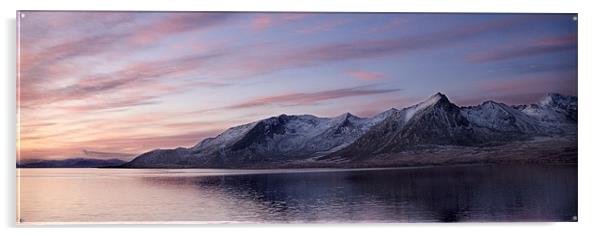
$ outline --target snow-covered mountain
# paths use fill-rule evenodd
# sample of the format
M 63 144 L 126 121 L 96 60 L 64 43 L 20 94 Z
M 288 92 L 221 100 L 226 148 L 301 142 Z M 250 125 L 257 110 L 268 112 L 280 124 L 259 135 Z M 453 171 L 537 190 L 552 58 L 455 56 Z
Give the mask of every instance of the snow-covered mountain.
M 345 113 L 336 117 L 324 118 L 308 115 L 291 116 L 286 114 L 231 128 L 216 137 L 203 140 L 191 148 L 184 148 L 161 150 L 156 150 L 142 154 L 125 166 L 132 167 L 180 166 L 184 165 L 207 166 L 218 166 L 229 165 L 238 166 L 258 162 L 276 162 L 315 157 L 319 157 L 341 149 L 354 141 L 373 126 L 379 123 L 390 114 L 390 110 L 369 118 L 360 118 L 349 113 Z
M 577 122 L 577 97 L 571 96 L 566 96 L 555 93 L 550 93 L 540 100 L 539 104 L 521 105 L 514 106 L 512 107 L 544 123 L 573 123 Z
M 434 146 L 463 146 L 472 147 L 501 145 L 509 142 L 528 139 L 538 136 L 551 136 L 563 134 L 567 129 L 576 130 L 577 112 L 577 102 L 575 97 L 552 94 L 545 96 L 538 104 L 511 106 L 491 101 L 487 101 L 477 106 L 461 107 L 454 104 L 443 94 L 437 93 L 420 103 L 400 110 L 391 109 L 369 118 L 362 118 L 346 113 L 336 117 L 324 118 L 308 115 L 281 115 L 231 128 L 217 136 L 203 140 L 191 148 L 156 150 L 142 154 L 123 167 L 235 167 L 276 165 L 288 162 L 310 162 L 314 160 L 361 160 L 376 155 L 398 153 L 403 151 L 427 149 Z
M 335 157 L 368 157 L 375 154 L 392 153 L 435 145 L 455 145 L 464 146 L 493 145 L 530 136 L 545 133 L 544 127 L 539 125 L 538 121 L 504 104 L 488 101 L 480 105 L 472 107 L 459 107 L 449 101 L 445 95 L 437 93 L 421 103 L 401 110 L 369 131 L 355 142 L 339 152 L 329 155 Z
M 463 115 L 473 124 L 501 132 L 506 132 L 520 134 L 534 134 L 544 132 L 546 132 L 546 129 L 540 125 L 536 118 L 529 116 L 526 114 L 502 103 L 498 103 L 493 101 L 487 101 L 477 106 L 463 108 L 462 111 Z

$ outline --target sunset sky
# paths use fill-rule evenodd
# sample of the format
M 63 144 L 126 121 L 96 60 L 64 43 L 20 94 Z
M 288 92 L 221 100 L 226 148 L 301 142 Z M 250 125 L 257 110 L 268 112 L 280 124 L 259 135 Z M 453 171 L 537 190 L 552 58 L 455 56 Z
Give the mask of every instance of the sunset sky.
M 18 14 L 18 83 L 20 147 L 20 159 L 61 159 L 74 157 L 117 158 L 128 159 L 137 154 L 157 148 L 188 147 L 229 127 L 281 114 L 310 114 L 329 117 L 348 112 L 360 116 L 370 116 L 393 107 L 402 108 L 413 104 L 437 92 L 443 92 L 457 105 L 476 105 L 485 100 L 494 100 L 510 104 L 533 103 L 547 92 L 577 95 L 577 16 L 570 14 L 454 14 L 266 13 L 162 13 L 104 12 L 37 12 L 25 11 Z

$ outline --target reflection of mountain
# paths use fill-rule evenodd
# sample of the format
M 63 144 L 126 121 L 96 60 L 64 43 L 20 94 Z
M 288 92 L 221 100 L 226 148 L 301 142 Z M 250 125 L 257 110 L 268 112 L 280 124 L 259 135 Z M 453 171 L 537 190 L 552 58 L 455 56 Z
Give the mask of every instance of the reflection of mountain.
M 530 157 L 518 161 L 537 162 L 547 162 L 551 161 L 570 162 L 576 161 L 576 148 L 577 98 L 555 94 L 546 95 L 539 104 L 512 106 L 490 101 L 471 107 L 460 107 L 450 102 L 445 95 L 437 93 L 421 103 L 400 110 L 392 109 L 370 118 L 360 118 L 348 113 L 332 118 L 322 118 L 309 115 L 294 116 L 282 115 L 231 128 L 216 137 L 205 139 L 193 147 L 164 150 L 156 150 L 142 154 L 123 166 L 128 167 L 224 167 L 228 168 L 247 167 L 268 168 L 272 167 L 343 166 L 379 166 L 429 164 L 509 161 L 513 156 Z M 448 159 L 450 155 L 457 159 Z
M 33 160 L 17 163 L 17 168 L 86 168 L 109 167 L 114 167 L 122 165 L 127 162 L 117 159 L 100 160 L 102 159 L 77 158 L 70 158 L 72 159 L 56 160 Z
M 262 221 L 365 221 L 390 222 L 462 221 L 571 221 L 577 210 L 576 185 L 576 169 L 574 165 L 543 166 L 539 165 L 526 165 L 522 166 L 471 166 L 405 169 L 386 169 L 375 171 L 357 170 L 353 171 L 292 173 L 203 176 L 163 176 L 145 178 L 144 184 L 161 185 L 162 189 L 174 187 L 181 195 L 192 195 L 203 201 L 210 199 L 211 204 L 204 204 L 205 212 L 228 212 L 232 214 L 223 219 L 213 215 L 217 220 L 252 221 L 260 219 Z

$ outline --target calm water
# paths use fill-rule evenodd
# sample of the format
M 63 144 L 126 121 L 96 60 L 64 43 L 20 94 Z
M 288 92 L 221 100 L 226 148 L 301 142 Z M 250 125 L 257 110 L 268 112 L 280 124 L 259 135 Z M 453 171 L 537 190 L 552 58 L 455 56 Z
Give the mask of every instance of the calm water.
M 134 221 L 202 221 L 273 222 L 420 222 L 443 221 L 573 221 L 577 213 L 577 166 L 476 166 L 403 169 L 355 170 L 287 170 L 256 171 L 206 169 L 166 170 L 94 169 L 20 169 L 20 215 L 23 222 L 111 222 Z

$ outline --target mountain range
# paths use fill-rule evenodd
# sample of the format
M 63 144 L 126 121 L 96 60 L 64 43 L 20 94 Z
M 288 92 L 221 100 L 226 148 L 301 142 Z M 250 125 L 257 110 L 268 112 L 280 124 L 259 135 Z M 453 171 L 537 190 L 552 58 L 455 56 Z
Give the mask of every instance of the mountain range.
M 486 101 L 476 106 L 461 107 L 454 104 L 443 94 L 437 93 L 417 104 L 403 109 L 392 108 L 372 117 L 364 118 L 347 113 L 331 118 L 324 118 L 311 115 L 281 115 L 230 128 L 215 137 L 205 139 L 190 148 L 159 149 L 143 153 L 121 167 L 127 168 L 270 168 L 293 167 L 375 167 L 471 163 L 576 162 L 577 154 L 577 97 L 549 93 L 536 104 L 511 106 L 493 101 Z

